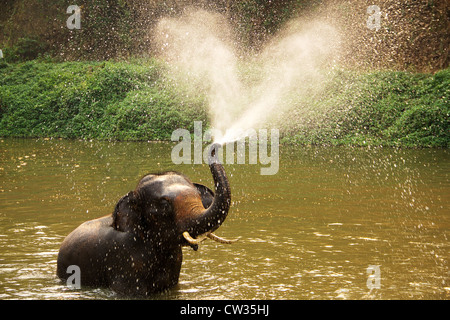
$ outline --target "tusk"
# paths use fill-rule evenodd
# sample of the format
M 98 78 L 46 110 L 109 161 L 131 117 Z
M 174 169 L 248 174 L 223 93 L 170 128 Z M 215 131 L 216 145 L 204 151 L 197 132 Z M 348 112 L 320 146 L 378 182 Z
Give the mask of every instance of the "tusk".
M 201 237 L 196 239 L 192 238 L 188 232 L 186 231 L 184 232 L 183 233 L 183 237 L 187 240 L 189 244 L 193 245 L 197 245 L 199 244 L 206 239 L 206 236 L 201 236 Z
M 240 237 L 239 238 L 230 240 L 231 239 L 225 239 L 218 236 L 212 233 L 207 233 L 200 236 L 196 239 L 192 237 L 191 236 L 186 230 L 184 233 L 183 231 L 183 236 L 187 241 L 189 244 L 195 246 L 199 244 L 207 238 L 207 237 L 217 242 L 224 244 L 232 244 L 238 241 Z
M 238 241 L 240 237 L 236 239 L 231 240 L 222 238 L 212 233 L 208 233 L 207 236 L 209 238 L 217 242 L 225 244 L 230 244 L 234 243 Z

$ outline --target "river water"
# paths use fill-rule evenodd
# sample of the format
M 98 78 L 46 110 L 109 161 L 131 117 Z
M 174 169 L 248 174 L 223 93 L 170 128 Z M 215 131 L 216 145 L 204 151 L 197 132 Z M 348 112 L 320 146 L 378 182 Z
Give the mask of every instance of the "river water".
M 280 167 L 277 174 L 269 176 L 260 175 L 261 165 L 226 165 L 232 191 L 233 202 L 228 218 L 216 234 L 229 238 L 241 237 L 240 241 L 232 245 L 225 245 L 206 240 L 196 252 L 187 247 L 183 249 L 184 259 L 178 287 L 150 298 L 158 299 L 450 299 L 449 251 L 450 209 L 450 155 L 448 150 L 332 147 L 304 147 L 282 146 L 279 155 Z M 185 173 L 193 181 L 212 186 L 212 179 L 207 165 L 173 165 L 170 155 L 173 143 L 79 141 L 32 139 L 0 139 L 0 299 L 123 299 L 108 289 L 83 288 L 79 290 L 70 288 L 56 278 L 56 260 L 59 246 L 65 236 L 84 221 L 110 213 L 119 198 L 133 188 L 145 173 L 173 169 Z

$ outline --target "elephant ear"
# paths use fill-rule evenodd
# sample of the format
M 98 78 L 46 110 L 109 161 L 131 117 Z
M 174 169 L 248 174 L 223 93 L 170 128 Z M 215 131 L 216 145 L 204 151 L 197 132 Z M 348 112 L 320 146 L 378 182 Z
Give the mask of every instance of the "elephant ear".
M 197 189 L 201 197 L 204 208 L 208 208 L 213 202 L 214 198 L 214 193 L 212 190 L 205 186 L 201 184 L 194 183 L 194 185 Z
M 135 192 L 131 191 L 121 198 L 116 205 L 113 213 L 112 214 L 113 221 L 111 226 L 116 230 L 124 232 L 130 230 L 135 224 L 137 219 L 139 219 L 137 212 L 137 202 L 135 199 L 134 193 Z

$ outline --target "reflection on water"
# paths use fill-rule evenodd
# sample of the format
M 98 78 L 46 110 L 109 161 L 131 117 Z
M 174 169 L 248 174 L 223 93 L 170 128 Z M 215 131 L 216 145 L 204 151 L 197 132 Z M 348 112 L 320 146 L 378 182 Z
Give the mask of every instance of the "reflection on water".
M 372 148 L 333 148 L 283 147 L 280 151 L 280 171 L 274 176 L 260 176 L 258 165 L 226 165 L 232 189 L 233 204 L 229 217 L 216 234 L 229 238 L 242 237 L 238 243 L 228 246 L 206 241 L 197 252 L 185 247 L 180 283 L 177 287 L 152 298 L 159 299 L 448 299 L 450 295 L 450 281 L 448 268 L 450 216 L 450 158 L 447 150 L 411 150 Z M 212 180 L 207 165 L 172 165 L 170 158 L 171 144 L 165 143 L 0 139 L 0 299 L 109 299 L 118 297 L 108 289 L 69 289 L 56 278 L 56 259 L 59 246 L 64 237 L 83 221 L 109 213 L 119 198 L 134 187 L 141 176 L 149 172 L 173 169 L 187 174 L 192 180 L 211 186 Z M 368 265 L 379 265 L 381 289 L 368 289 Z

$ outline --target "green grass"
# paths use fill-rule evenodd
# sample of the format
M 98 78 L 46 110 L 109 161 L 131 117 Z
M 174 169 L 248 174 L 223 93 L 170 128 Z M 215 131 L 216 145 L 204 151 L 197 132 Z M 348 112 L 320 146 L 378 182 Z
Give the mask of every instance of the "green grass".
M 135 60 L 128 62 L 74 62 L 58 63 L 33 60 L 27 62 L 11 64 L 0 63 L 0 137 L 51 137 L 95 139 L 142 140 L 170 140 L 171 134 L 176 128 L 185 128 L 193 133 L 193 121 L 205 121 L 204 129 L 208 127 L 207 99 L 202 93 L 193 96 L 192 92 L 172 83 L 165 75 L 164 65 L 156 60 Z M 300 99 L 289 112 L 296 111 L 297 116 L 290 116 L 281 128 L 283 142 L 304 144 L 347 145 L 377 145 L 415 147 L 448 147 L 450 139 L 449 121 L 450 107 L 450 68 L 434 74 L 419 74 L 381 71 L 365 74 L 346 71 L 335 71 L 330 74 L 330 79 L 319 94 Z M 304 104 L 308 105 L 309 113 L 302 112 Z
M 300 124 L 286 130 L 284 134 L 284 141 L 307 144 L 350 145 L 379 145 L 405 147 L 448 147 L 450 140 L 450 68 L 433 74 L 416 74 L 404 72 L 381 71 L 365 74 L 361 74 L 339 71 L 334 74 L 330 82 L 313 103 L 316 110 L 323 110 L 322 115 L 314 115 L 310 117 L 309 126 Z
M 170 140 L 171 132 L 178 127 L 192 128 L 194 120 L 207 120 L 203 97 L 188 100 L 182 90 L 161 77 L 163 66 L 154 61 L 136 61 L 131 63 L 119 62 L 83 62 L 49 63 L 31 61 L 23 63 L 7 65 L 0 69 L 0 136 L 27 137 L 51 137 L 95 139 L 146 140 Z

